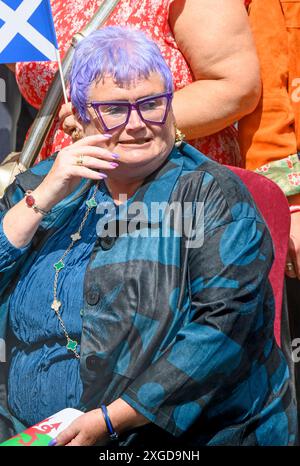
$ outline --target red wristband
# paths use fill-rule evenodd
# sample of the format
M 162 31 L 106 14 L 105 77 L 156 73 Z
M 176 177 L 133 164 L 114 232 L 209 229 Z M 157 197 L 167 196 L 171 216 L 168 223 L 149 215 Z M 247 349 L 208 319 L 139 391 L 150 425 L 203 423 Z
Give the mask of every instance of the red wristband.
M 46 211 L 37 206 L 35 200 L 33 196 L 31 195 L 32 191 L 28 190 L 25 194 L 25 201 L 27 206 L 31 208 L 33 208 L 34 211 L 40 213 L 44 216 L 49 214 L 50 213 Z

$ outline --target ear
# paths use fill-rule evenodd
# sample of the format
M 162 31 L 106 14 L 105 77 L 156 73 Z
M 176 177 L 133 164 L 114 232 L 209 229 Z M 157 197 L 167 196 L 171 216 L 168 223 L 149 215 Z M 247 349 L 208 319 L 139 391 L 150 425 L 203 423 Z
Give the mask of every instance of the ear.
M 73 123 L 72 131 L 71 135 L 73 142 L 76 142 L 78 140 L 82 139 L 84 136 L 84 126 L 78 114 L 74 108 L 72 109 Z
M 83 137 L 83 126 L 79 119 L 75 108 L 73 107 L 71 102 L 63 104 L 59 112 L 59 118 L 61 127 L 63 131 L 72 137 L 73 141 L 75 141 Z

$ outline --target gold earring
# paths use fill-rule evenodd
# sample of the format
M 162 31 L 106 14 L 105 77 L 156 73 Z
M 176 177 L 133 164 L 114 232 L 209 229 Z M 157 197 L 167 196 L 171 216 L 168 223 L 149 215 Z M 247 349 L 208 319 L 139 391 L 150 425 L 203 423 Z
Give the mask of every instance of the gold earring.
M 79 128 L 75 128 L 72 132 L 72 139 L 74 142 L 77 141 L 81 139 L 83 135 L 82 136 L 82 132 Z
M 184 132 L 183 134 L 175 125 L 175 145 L 176 147 L 180 147 L 181 144 L 185 138 Z

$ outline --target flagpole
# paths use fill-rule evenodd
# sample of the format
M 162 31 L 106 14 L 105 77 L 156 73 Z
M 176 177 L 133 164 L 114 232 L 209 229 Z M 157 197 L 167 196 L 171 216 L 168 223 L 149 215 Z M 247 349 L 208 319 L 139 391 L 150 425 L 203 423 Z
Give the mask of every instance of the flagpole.
M 64 77 L 63 73 L 62 68 L 61 60 L 59 51 L 55 46 L 55 50 L 58 64 L 59 72 L 60 77 L 62 86 L 63 93 L 65 104 L 68 104 L 68 100 L 66 88 Z

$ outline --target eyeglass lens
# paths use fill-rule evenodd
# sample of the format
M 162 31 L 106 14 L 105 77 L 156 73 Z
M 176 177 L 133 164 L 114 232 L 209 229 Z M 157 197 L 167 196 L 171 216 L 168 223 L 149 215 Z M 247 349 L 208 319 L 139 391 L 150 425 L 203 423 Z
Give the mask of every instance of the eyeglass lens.
M 135 104 L 125 103 L 116 103 L 108 102 L 107 104 L 99 103 L 94 107 L 102 119 L 107 128 L 112 129 L 112 128 L 126 124 L 129 119 L 132 108 L 137 108 L 140 116 L 146 122 L 162 123 L 165 117 L 168 105 L 168 98 L 165 96 L 155 96 L 152 98 L 146 99 Z

